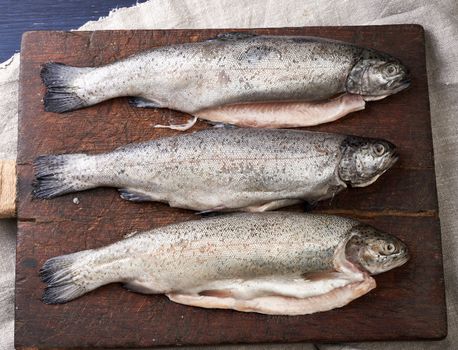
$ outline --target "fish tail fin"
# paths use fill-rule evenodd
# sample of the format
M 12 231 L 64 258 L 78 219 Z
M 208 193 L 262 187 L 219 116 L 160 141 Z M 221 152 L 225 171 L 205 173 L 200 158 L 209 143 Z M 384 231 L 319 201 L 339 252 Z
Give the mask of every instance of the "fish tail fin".
M 78 109 L 88 105 L 77 93 L 78 86 L 75 85 L 74 80 L 84 72 L 88 68 L 73 67 L 60 63 L 50 62 L 43 65 L 40 73 L 42 80 L 46 87 L 47 91 L 44 97 L 45 111 L 61 113 Z
M 67 193 L 84 190 L 96 187 L 95 184 L 87 182 L 91 177 L 93 168 L 95 168 L 90 156 L 83 154 L 70 154 L 66 155 L 52 155 L 40 156 L 36 158 L 33 164 L 35 178 L 33 184 L 33 197 L 42 199 L 51 198 Z
M 47 284 L 42 297 L 42 301 L 47 304 L 58 304 L 67 302 L 76 298 L 98 287 L 88 282 L 82 277 L 88 275 L 83 273 L 87 271 L 87 257 L 91 254 L 92 250 L 84 251 L 52 258 L 46 261 L 40 270 L 39 274 L 42 281 Z

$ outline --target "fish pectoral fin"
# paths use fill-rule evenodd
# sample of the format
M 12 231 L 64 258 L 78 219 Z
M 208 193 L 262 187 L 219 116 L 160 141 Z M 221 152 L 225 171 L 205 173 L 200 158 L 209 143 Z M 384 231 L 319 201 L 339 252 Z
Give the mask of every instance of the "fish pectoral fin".
M 363 96 L 362 96 L 365 102 L 366 101 L 375 101 L 380 100 L 385 98 L 390 95 L 374 96 L 365 95 Z
M 140 202 L 155 201 L 155 198 L 148 194 L 143 192 L 125 188 L 118 189 L 118 191 L 120 193 L 120 197 L 125 200 L 127 200 L 135 202 Z
M 136 280 L 133 280 L 122 285 L 122 287 L 130 291 L 145 294 L 154 294 L 158 292 L 148 283 L 144 283 L 140 281 Z
M 232 124 L 223 123 L 221 122 L 217 122 L 207 121 L 207 124 L 209 124 L 215 128 L 226 129 L 232 129 L 237 128 L 237 126 Z
M 123 235 L 123 238 L 126 239 L 134 236 L 138 234 L 140 232 L 136 231 L 132 231 L 134 232 L 127 233 Z
M 226 298 L 233 297 L 234 295 L 232 290 L 230 289 L 219 289 L 221 290 L 215 289 L 212 289 L 208 290 L 204 290 L 198 293 L 199 296 L 205 296 L 222 298 Z
M 249 206 L 241 209 L 244 211 L 249 212 L 262 212 L 279 209 L 280 208 L 297 204 L 302 202 L 302 200 L 298 199 L 283 199 L 281 200 L 277 200 L 269 202 L 266 203 L 258 206 Z
M 161 125 L 160 124 L 153 126 L 156 128 L 168 128 L 173 130 L 184 131 L 185 131 L 193 127 L 197 121 L 198 120 L 198 116 L 194 116 L 190 118 L 188 122 L 181 124 Z
M 192 306 L 206 308 L 231 309 L 236 309 L 235 306 L 237 300 L 231 297 L 225 298 L 214 296 L 194 295 L 175 293 L 169 293 L 165 295 L 172 301 L 176 303 Z
M 355 281 L 340 287 L 335 288 L 330 291 L 325 293 L 302 298 L 280 295 L 262 295 L 256 296 L 250 299 L 239 299 L 235 296 L 231 296 L 232 292 L 227 296 L 224 294 L 208 291 L 204 294 L 211 294 L 209 295 L 198 295 L 175 293 L 170 293 L 166 294 L 169 299 L 174 302 L 186 305 L 208 308 L 231 309 L 244 312 L 254 312 L 273 315 L 303 315 L 326 311 L 345 306 L 353 300 L 367 293 L 376 286 L 375 281 L 372 277 L 366 276 L 362 281 Z
M 223 205 L 208 209 L 195 213 L 196 215 L 211 216 L 217 216 L 222 214 L 220 212 L 225 210 L 228 209 L 224 206 Z
M 318 203 L 319 202 L 303 201 L 303 208 L 304 212 L 309 212 L 315 209 Z
M 129 105 L 139 108 L 161 108 L 162 106 L 158 103 L 154 101 L 150 100 L 140 97 L 129 97 L 128 100 Z

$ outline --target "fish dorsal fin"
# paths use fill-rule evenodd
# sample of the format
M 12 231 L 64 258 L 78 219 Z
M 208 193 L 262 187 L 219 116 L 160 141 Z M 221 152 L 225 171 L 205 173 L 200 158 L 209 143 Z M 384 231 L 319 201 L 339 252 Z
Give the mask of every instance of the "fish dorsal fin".
M 240 40 L 247 39 L 258 36 L 256 34 L 247 32 L 228 32 L 226 33 L 222 33 L 217 35 L 214 39 L 221 40 L 221 41 L 238 40 Z

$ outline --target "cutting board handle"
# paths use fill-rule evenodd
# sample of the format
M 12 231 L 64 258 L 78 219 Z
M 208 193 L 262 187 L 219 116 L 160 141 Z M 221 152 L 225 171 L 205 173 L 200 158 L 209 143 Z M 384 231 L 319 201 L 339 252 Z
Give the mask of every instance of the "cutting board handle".
M 0 160 L 0 218 L 12 218 L 16 216 L 16 164 L 15 160 Z

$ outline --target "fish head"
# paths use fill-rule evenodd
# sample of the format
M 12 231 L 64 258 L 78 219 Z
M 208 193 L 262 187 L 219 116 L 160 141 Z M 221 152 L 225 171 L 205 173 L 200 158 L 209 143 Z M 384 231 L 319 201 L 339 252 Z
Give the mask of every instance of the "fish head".
M 371 50 L 364 50 L 360 58 L 351 70 L 346 82 L 346 91 L 349 93 L 362 95 L 365 101 L 373 100 L 377 100 L 396 93 L 409 87 L 411 82 L 408 69 L 397 59 L 391 56 Z
M 342 157 L 338 167 L 338 175 L 340 179 L 353 187 L 364 187 L 373 183 L 385 172 L 394 165 L 399 158 L 395 145 L 385 140 L 368 138 L 363 138 L 352 136 L 347 136 L 341 144 Z
M 368 272 L 369 274 L 374 275 L 382 273 L 405 264 L 410 259 L 407 245 L 397 238 L 389 234 L 379 231 L 368 225 L 359 225 L 353 228 L 351 237 L 345 247 L 345 254 L 347 259 L 352 263 Z

